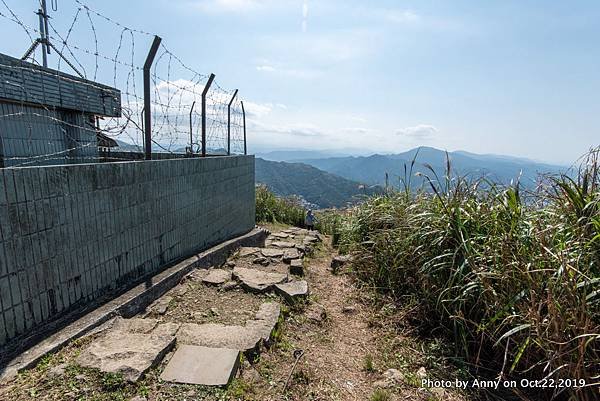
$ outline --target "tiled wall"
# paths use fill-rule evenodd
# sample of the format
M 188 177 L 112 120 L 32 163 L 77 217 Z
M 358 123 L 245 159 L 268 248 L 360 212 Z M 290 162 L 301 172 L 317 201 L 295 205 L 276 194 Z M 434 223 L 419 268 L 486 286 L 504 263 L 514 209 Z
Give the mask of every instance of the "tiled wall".
M 254 227 L 254 156 L 203 158 L 0 169 L 0 346 L 43 324 L 116 289 L 130 286 L 148 274 L 157 272 L 171 263 L 250 230 Z
M 72 164 L 98 161 L 98 145 L 95 131 L 92 126 L 85 129 L 87 116 L 81 113 L 63 110 L 51 110 L 40 107 L 28 106 L 0 102 L 0 161 L 5 167 L 32 166 L 62 164 Z

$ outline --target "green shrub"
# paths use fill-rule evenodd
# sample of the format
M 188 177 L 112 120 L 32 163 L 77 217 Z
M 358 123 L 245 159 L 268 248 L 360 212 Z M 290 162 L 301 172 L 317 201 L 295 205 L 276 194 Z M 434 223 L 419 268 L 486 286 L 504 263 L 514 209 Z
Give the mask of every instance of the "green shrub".
M 417 297 L 423 307 L 423 322 L 430 326 L 443 328 L 454 341 L 457 353 L 474 365 L 508 377 L 587 379 L 587 384 L 600 383 L 600 197 L 599 152 L 593 152 L 584 163 L 576 179 L 564 176 L 546 178 L 536 191 L 525 193 L 517 184 L 505 188 L 486 181 L 451 176 L 449 165 L 447 175 L 440 180 L 432 169 L 426 178 L 430 191 L 389 193 L 375 197 L 340 216 L 334 226 L 340 233 L 340 247 L 355 253 L 354 270 L 361 279 L 392 295 Z M 585 387 L 565 391 L 578 400 L 591 400 L 599 396 L 597 387 Z
M 256 223 L 278 223 L 287 224 L 300 227 L 304 226 L 305 211 L 298 200 L 292 197 L 286 198 L 280 198 L 276 196 L 264 185 L 260 185 L 256 187 Z

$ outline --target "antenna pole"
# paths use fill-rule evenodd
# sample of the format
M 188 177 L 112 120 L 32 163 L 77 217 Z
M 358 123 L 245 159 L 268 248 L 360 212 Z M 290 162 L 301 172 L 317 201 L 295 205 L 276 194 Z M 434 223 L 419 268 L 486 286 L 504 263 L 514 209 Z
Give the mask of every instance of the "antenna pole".
M 40 38 L 35 41 L 42 45 L 42 58 L 44 67 L 48 67 L 47 54 L 50 54 L 50 47 L 48 29 L 48 17 L 46 4 L 46 0 L 41 0 L 41 8 L 37 10 L 37 14 L 39 19 L 39 24 Z
M 46 0 L 40 0 L 40 7 L 36 13 L 38 16 L 40 37 L 34 41 L 21 59 L 21 60 L 25 60 L 31 56 L 31 55 L 36 49 L 38 45 L 42 44 L 42 54 L 43 66 L 47 68 L 48 64 L 47 55 L 51 53 L 50 49 L 52 46 L 49 39 L 48 16 L 46 4 Z M 80 75 L 76 69 L 59 52 L 59 54 Z

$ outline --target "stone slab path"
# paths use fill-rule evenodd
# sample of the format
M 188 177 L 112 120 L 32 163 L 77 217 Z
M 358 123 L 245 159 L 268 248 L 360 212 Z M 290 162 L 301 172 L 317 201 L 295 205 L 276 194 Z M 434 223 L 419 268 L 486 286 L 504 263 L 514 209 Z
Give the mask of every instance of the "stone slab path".
M 228 384 L 235 376 L 239 367 L 240 355 L 240 351 L 236 349 L 218 348 L 214 348 L 186 345 L 180 345 L 161 375 L 161 379 L 169 382 L 213 386 L 223 386 Z
M 176 346 L 176 351 L 170 358 L 165 370 L 161 376 L 163 380 L 190 384 L 225 385 L 236 375 L 237 363 L 232 363 L 240 352 L 252 356 L 260 353 L 261 348 L 270 346 L 273 333 L 281 317 L 281 307 L 277 301 L 266 302 L 262 298 L 253 318 L 243 319 L 244 313 L 236 318 L 236 324 L 221 321 L 221 314 L 229 315 L 233 312 L 219 301 L 228 297 L 224 293 L 239 287 L 243 291 L 234 298 L 240 300 L 240 307 L 252 312 L 253 302 L 243 302 L 244 291 L 252 295 L 270 293 L 280 296 L 283 301 L 292 304 L 307 298 L 309 290 L 307 281 L 295 278 L 290 272 L 290 266 L 294 266 L 292 273 L 303 272 L 302 263 L 304 253 L 319 241 L 318 235 L 303 230 L 277 233 L 266 239 L 267 248 L 241 248 L 223 266 L 206 271 L 198 270 L 189 274 L 182 283 L 157 300 L 139 317 L 128 319 L 117 319 L 96 338 L 86 346 L 76 362 L 83 367 L 93 368 L 105 373 L 119 373 L 127 380 L 133 382 L 140 380 L 149 369 L 161 362 L 167 353 Z M 195 310 L 198 301 L 194 293 L 211 291 L 213 295 L 207 300 L 211 306 L 203 311 Z M 188 302 L 187 317 L 169 313 L 181 302 Z M 211 357 L 214 363 L 197 362 Z M 302 250 L 296 249 L 297 244 Z
M 16 399 L 113 399 L 97 395 L 106 392 L 121 392 L 116 398 L 135 401 L 148 400 L 194 399 L 211 400 L 232 399 L 199 387 L 193 387 L 194 396 L 175 393 L 190 387 L 176 387 L 183 385 L 219 387 L 229 384 L 236 378 L 242 381 L 244 372 L 249 372 L 248 361 L 255 363 L 282 339 L 281 326 L 285 316 L 283 312 L 307 302 L 313 282 L 309 273 L 311 263 L 304 258 L 312 254 L 321 239 L 319 233 L 293 228 L 274 233 L 267 238 L 264 247 L 244 247 L 239 249 L 224 263 L 207 270 L 196 269 L 182 279 L 179 284 L 151 303 L 144 311 L 129 319 L 116 318 L 59 352 L 60 364 L 54 363 L 39 377 L 44 387 L 44 397 L 35 397 L 37 383 L 32 383 L 25 395 L 15 386 L 0 387 L 0 400 L 11 394 L 20 394 Z M 152 396 L 132 396 L 141 388 L 149 388 Z M 64 384 L 61 378 L 68 378 Z
M 127 320 L 117 319 L 110 328 L 104 332 L 84 349 L 77 359 L 77 363 L 83 367 L 96 368 L 103 372 L 121 374 L 127 381 L 136 382 L 151 368 L 160 362 L 167 352 L 175 346 L 175 334 L 179 326 L 171 323 L 158 324 L 156 320 L 133 319 Z

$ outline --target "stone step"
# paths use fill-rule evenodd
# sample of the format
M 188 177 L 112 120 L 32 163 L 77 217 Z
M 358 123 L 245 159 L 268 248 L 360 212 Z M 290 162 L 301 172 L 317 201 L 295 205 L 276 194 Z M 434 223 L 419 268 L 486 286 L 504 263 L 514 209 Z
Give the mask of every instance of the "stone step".
M 166 295 L 165 295 L 153 303 L 148 309 L 148 314 L 151 315 L 165 315 L 173 299 L 173 297 Z
M 221 285 L 231 280 L 232 276 L 232 272 L 228 270 L 220 269 L 213 269 L 208 272 L 202 280 L 204 284 L 215 285 Z
M 227 325 L 211 323 L 203 324 L 183 323 L 179 331 L 177 337 L 178 342 L 183 344 L 210 347 L 213 348 L 225 348 L 236 349 L 243 352 L 255 351 L 258 350 L 262 338 L 259 332 L 250 327 L 238 325 Z
M 347 264 L 352 261 L 352 260 L 351 256 L 347 255 L 338 255 L 333 258 L 331 262 L 331 269 L 334 274 L 337 274 L 340 269 Z
M 124 319 L 118 318 L 109 329 L 104 331 L 86 347 L 82 351 L 76 360 L 77 364 L 83 367 L 94 368 L 106 373 L 117 373 L 122 375 L 125 380 L 135 382 L 141 379 L 148 370 L 157 365 L 174 346 L 176 341 L 175 334 L 179 328 L 179 324 L 171 323 L 159 324 L 155 319 Z
M 298 250 L 296 249 L 287 249 L 284 253 L 282 258 L 283 262 L 289 264 L 294 260 L 296 259 L 300 259 L 302 256 Z
M 277 232 L 279 233 L 274 233 L 270 235 L 270 238 L 275 239 L 284 239 L 293 238 L 293 235 L 289 233 L 281 232 Z
M 274 285 L 288 281 L 288 274 L 273 273 L 261 271 L 261 270 L 236 267 L 233 271 L 233 276 L 240 281 L 243 288 L 249 291 L 263 293 L 271 290 Z
M 271 245 L 272 247 L 285 249 L 286 248 L 294 248 L 296 244 L 292 242 L 282 241 L 275 241 L 271 243 Z
M 271 334 L 279 322 L 281 314 L 281 306 L 275 302 L 262 303 L 256 314 L 254 321 L 250 321 L 245 324 L 257 325 L 261 326 L 262 339 L 266 346 L 270 346 L 271 342 Z
M 284 298 L 288 303 L 293 304 L 297 302 L 305 299 L 308 297 L 309 293 L 308 283 L 304 280 L 299 280 L 297 281 L 292 281 L 287 283 L 279 284 L 275 285 L 275 292 Z
M 293 227 L 288 229 L 282 231 L 282 232 L 292 234 L 303 235 L 308 233 L 309 232 L 308 230 L 297 227 Z
M 308 245 L 312 245 L 320 241 L 319 240 L 317 237 L 313 236 L 305 236 L 303 240 L 303 244 Z
M 254 247 L 242 247 L 237 251 L 235 256 L 242 258 L 252 255 L 257 255 L 255 254 L 261 253 L 260 252 L 262 248 Z
M 246 321 L 245 325 L 226 325 L 210 323 L 204 324 L 199 324 L 187 323 L 182 325 L 177 334 L 177 343 L 215 348 L 224 348 L 235 349 L 245 353 L 249 352 L 251 353 L 258 352 L 261 344 L 269 347 L 272 333 L 278 323 L 281 311 L 279 303 L 263 303 L 260 307 L 256 315 L 255 319 Z
M 264 248 L 262 249 L 261 250 L 262 256 L 270 258 L 279 258 L 283 256 L 284 252 L 284 251 L 280 249 Z
M 168 363 L 165 369 L 160 376 L 162 380 L 178 383 L 199 385 L 216 386 L 224 386 L 230 383 L 236 375 L 240 364 L 240 351 L 236 349 L 202 347 L 204 346 L 180 345 Z
M 290 262 L 290 273 L 294 275 L 301 276 L 305 275 L 304 274 L 304 266 L 303 259 L 295 259 Z

